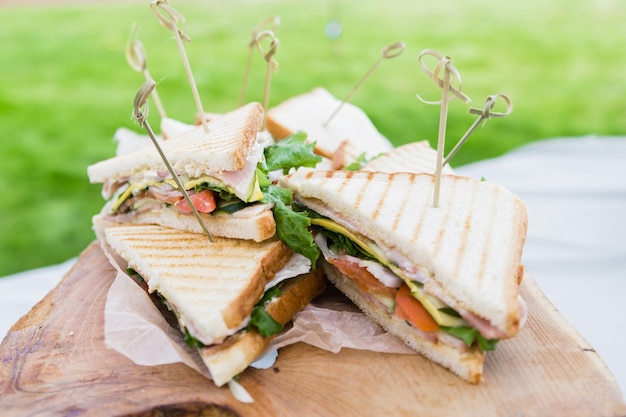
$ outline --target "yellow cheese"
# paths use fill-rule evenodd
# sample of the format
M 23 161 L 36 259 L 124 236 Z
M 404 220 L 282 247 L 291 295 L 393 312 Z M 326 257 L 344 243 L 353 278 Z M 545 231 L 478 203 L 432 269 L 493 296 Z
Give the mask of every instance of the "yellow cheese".
M 144 189 L 150 186 L 159 186 L 162 182 L 153 181 L 144 182 L 140 183 L 130 184 L 128 188 L 117 197 L 116 201 L 112 204 L 111 209 L 112 212 L 116 211 L 121 205 L 125 201 L 130 197 L 134 190 L 139 190 Z
M 112 213 L 115 211 L 121 206 L 123 202 L 130 198 L 134 191 L 139 190 L 143 190 L 151 186 L 160 186 L 165 183 L 171 185 L 173 188 L 178 189 L 177 182 L 172 178 L 161 181 L 143 181 L 130 184 L 128 188 L 117 197 L 116 201 L 112 204 L 111 209 Z M 204 176 L 199 178 L 189 180 L 183 183 L 185 190 L 190 190 L 201 184 L 206 183 L 213 187 L 224 189 L 228 192 L 234 194 L 234 190 L 215 178 L 208 176 Z M 246 202 L 253 202 L 261 200 L 263 198 L 263 194 L 260 188 L 259 182 L 257 178 L 255 178 L 254 182 L 251 184 L 248 197 Z
M 463 319 L 459 317 L 452 316 L 441 311 L 442 308 L 450 308 L 439 299 L 424 292 L 420 284 L 410 280 L 405 280 L 411 291 L 411 293 L 424 307 L 430 314 L 437 323 L 441 326 L 451 327 L 466 326 L 467 322 Z
M 347 237 L 359 246 L 365 251 L 377 260 L 384 265 L 388 266 L 391 262 L 374 242 L 367 238 L 359 235 L 359 236 L 332 220 L 328 219 L 312 218 L 310 220 L 312 224 L 318 225 Z

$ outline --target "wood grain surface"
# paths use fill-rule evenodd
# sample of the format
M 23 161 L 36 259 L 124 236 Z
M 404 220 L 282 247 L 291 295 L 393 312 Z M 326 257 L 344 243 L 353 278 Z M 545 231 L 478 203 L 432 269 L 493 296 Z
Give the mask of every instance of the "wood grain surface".
M 442 368 L 417 355 L 384 354 L 346 349 L 334 354 L 300 343 L 282 348 L 275 366 L 266 370 L 249 369 L 241 375 L 240 382 L 256 400 L 251 404 L 239 403 L 226 388 L 217 388 L 208 380 L 182 364 L 148 367 L 136 365 L 125 357 L 105 346 L 103 338 L 103 313 L 106 295 L 115 275 L 98 244 L 94 242 L 81 255 L 76 265 L 48 295 L 14 325 L 0 346 L 0 416 L 73 416 L 92 415 L 115 416 L 414 416 L 625 416 L 626 408 L 621 392 L 601 358 L 549 302 L 531 278 L 522 283 L 522 293 L 529 305 L 530 316 L 527 325 L 516 338 L 500 342 L 497 351 L 488 355 L 484 383 L 477 386 L 469 385 Z

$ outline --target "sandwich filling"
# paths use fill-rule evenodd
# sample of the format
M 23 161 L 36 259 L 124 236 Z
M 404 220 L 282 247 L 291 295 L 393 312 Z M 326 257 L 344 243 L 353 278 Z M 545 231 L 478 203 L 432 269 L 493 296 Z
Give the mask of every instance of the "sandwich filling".
M 238 171 L 229 171 L 205 173 L 196 178 L 192 178 L 182 173 L 177 173 L 193 204 L 199 212 L 208 213 L 237 204 L 229 210 L 232 212 L 259 201 L 263 198 L 257 166 L 263 157 L 264 149 L 271 139 L 264 133 L 260 133 L 246 159 L 244 167 Z M 191 213 L 191 209 L 184 198 L 182 192 L 169 172 L 144 171 L 128 178 L 112 179 L 105 182 L 102 193 L 104 198 L 110 199 L 103 212 L 111 217 L 122 216 L 132 216 L 144 211 L 167 207 L 171 207 L 182 213 Z
M 388 250 L 362 234 L 312 210 L 307 208 L 313 229 L 316 233 L 315 241 L 327 261 L 344 275 L 354 281 L 367 298 L 382 306 L 387 313 L 404 320 L 421 332 L 426 339 L 434 343 L 441 342 L 463 350 L 476 346 L 482 351 L 494 350 L 498 340 L 505 335 L 497 328 L 484 319 L 462 307 L 460 303 L 447 296 L 439 284 L 433 279 L 430 271 L 409 261 L 397 251 Z M 526 316 L 526 309 L 523 300 L 519 298 L 523 324 Z

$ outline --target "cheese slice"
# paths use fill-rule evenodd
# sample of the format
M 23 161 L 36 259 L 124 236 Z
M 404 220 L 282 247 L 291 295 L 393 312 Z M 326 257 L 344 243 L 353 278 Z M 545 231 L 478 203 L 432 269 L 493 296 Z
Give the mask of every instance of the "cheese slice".
M 112 212 L 116 211 L 122 204 L 125 201 L 136 191 L 145 189 L 151 186 L 159 187 L 165 184 L 168 184 L 178 190 L 178 187 L 175 180 L 171 178 L 162 181 L 146 180 L 133 183 L 128 185 L 126 189 L 118 195 L 111 207 Z M 204 176 L 199 178 L 188 180 L 182 184 L 186 190 L 190 190 L 201 184 L 206 183 L 213 187 L 220 188 L 225 190 L 234 195 L 234 190 L 220 181 L 210 176 Z M 258 179 L 256 177 L 251 185 L 247 202 L 253 202 L 261 200 L 263 196 Z

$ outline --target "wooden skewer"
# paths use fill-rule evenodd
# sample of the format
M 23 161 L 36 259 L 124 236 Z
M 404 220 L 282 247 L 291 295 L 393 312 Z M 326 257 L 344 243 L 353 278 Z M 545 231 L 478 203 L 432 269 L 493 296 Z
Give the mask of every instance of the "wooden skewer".
M 240 93 L 238 105 L 240 107 L 244 104 L 252 58 L 253 56 L 255 46 L 257 46 L 257 39 L 258 33 L 262 31 L 266 27 L 271 24 L 269 30 L 276 34 L 280 24 L 280 19 L 276 16 L 271 16 L 266 18 L 253 28 L 251 37 L 248 45 L 249 51 L 245 69 L 244 76 Z
M 419 56 L 420 65 L 423 71 L 439 88 L 443 88 L 443 81 L 439 76 L 442 69 L 445 68 L 450 72 L 451 76 L 449 89 L 449 93 L 454 94 L 452 98 L 456 97 L 467 103 L 471 101 L 470 98 L 461 92 L 462 83 L 460 74 L 456 68 L 452 65 L 449 57 L 445 57 L 431 49 L 426 49 L 421 52 Z M 435 69 L 435 71 L 431 71 L 425 63 L 423 59 L 427 56 L 431 56 L 438 60 L 438 64 Z M 430 101 L 424 100 L 418 93 L 417 95 L 418 99 L 426 104 L 433 104 L 437 105 L 441 103 L 441 101 Z M 454 87 L 454 80 L 458 80 L 459 87 Z
M 174 32 L 175 37 L 180 54 L 187 74 L 200 118 L 205 132 L 209 131 L 208 123 L 206 119 L 202 105 L 196 85 L 186 53 L 184 46 L 183 41 L 188 42 L 191 40 L 182 29 L 177 26 L 179 22 L 185 26 L 186 21 L 183 15 L 170 6 L 167 0 L 155 0 L 151 2 L 151 8 L 154 13 L 163 27 Z
M 449 57 L 443 56 L 432 50 L 428 49 L 421 52 L 419 56 L 419 61 L 422 69 L 431 80 L 433 80 L 438 87 L 442 89 L 442 97 L 440 101 L 436 102 L 427 102 L 417 95 L 419 99 L 428 104 L 441 104 L 437 146 L 437 155 L 435 173 L 435 183 L 433 199 L 433 207 L 437 208 L 439 204 L 441 173 L 443 165 L 443 154 L 445 146 L 445 140 L 448 108 L 448 104 L 451 99 L 457 97 L 466 102 L 470 101 L 469 97 L 465 96 L 461 91 L 461 76 L 453 65 Z M 430 70 L 423 61 L 425 56 L 432 56 L 439 60 L 434 72 Z M 458 80 L 459 84 L 458 89 L 452 86 L 454 80 Z M 440 79 L 440 74 L 443 70 L 443 79 Z
M 152 78 L 147 67 L 147 55 L 142 43 L 137 36 L 137 26 L 133 23 L 128 41 L 125 48 L 125 56 L 130 67 L 134 70 L 143 74 L 146 81 Z M 152 97 L 154 101 L 161 119 L 166 118 L 166 114 L 161 101 L 158 95 L 156 87 L 155 87 L 152 94 Z
M 443 166 L 449 163 L 450 159 L 455 155 L 460 148 L 479 125 L 484 120 L 492 118 L 500 118 L 508 116 L 513 111 L 513 102 L 506 94 L 497 94 L 488 96 L 484 109 L 469 108 L 469 113 L 480 115 L 477 119 L 470 127 L 451 151 L 443 162 Z M 507 106 L 507 109 L 505 113 L 491 111 L 495 105 L 498 98 L 502 98 L 505 102 Z
M 264 113 L 263 125 L 262 129 L 265 130 L 266 124 L 266 118 L 269 102 L 269 96 L 271 84 L 271 78 L 272 72 L 278 71 L 278 63 L 274 58 L 279 45 L 279 41 L 271 30 L 263 30 L 257 34 L 256 43 L 258 50 L 260 51 L 267 63 L 267 67 L 264 91 L 263 103 Z M 266 51 L 262 43 L 266 40 L 270 41 L 269 47 Z
M 149 107 L 148 104 L 148 98 L 155 88 L 156 84 L 154 80 L 148 79 L 141 87 L 135 97 L 134 102 L 133 118 L 138 122 L 139 126 L 145 128 L 148 134 L 167 168 L 174 179 L 178 187 L 201 227 L 203 231 L 210 241 L 213 242 L 213 237 L 206 227 L 177 174 L 166 157 L 153 132 L 147 119 Z
M 435 187 L 433 203 L 433 207 L 438 207 L 439 202 L 440 184 L 442 165 L 442 158 L 445 146 L 445 138 L 447 121 L 448 103 L 448 97 L 450 89 L 450 72 L 447 68 L 447 63 L 445 63 L 446 68 L 444 71 L 444 78 L 442 86 L 442 96 L 438 134 L 437 155 L 435 177 Z
M 387 59 L 393 58 L 400 55 L 405 50 L 405 44 L 402 42 L 397 42 L 383 48 L 380 57 L 365 75 L 355 86 L 335 110 L 324 123 L 323 126 L 326 127 L 341 109 L 351 98 L 354 94 L 361 86 L 373 73 L 384 60 Z

